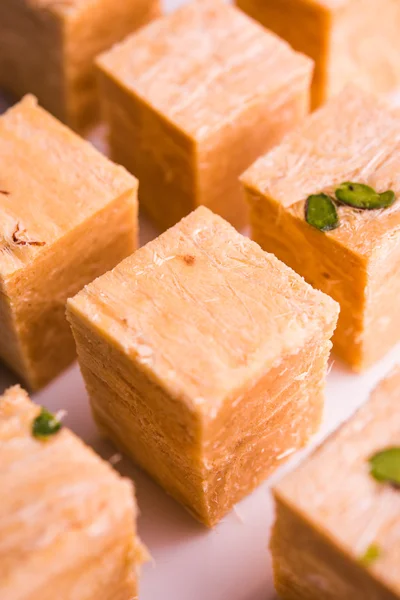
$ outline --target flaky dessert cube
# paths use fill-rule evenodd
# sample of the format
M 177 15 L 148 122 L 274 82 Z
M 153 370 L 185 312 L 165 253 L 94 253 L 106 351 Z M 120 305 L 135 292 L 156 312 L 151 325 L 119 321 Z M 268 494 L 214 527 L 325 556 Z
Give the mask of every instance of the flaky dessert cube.
M 93 282 L 68 302 L 67 313 L 73 329 L 80 363 L 96 420 L 107 435 L 201 521 L 211 527 L 237 502 L 255 487 L 291 453 L 305 444 L 320 423 L 327 358 L 331 347 L 330 338 L 336 323 L 338 307 L 332 299 L 313 289 L 300 277 L 205 207 L 200 207 L 174 227 L 136 252 L 111 271 Z
M 122 168 L 116 166 L 38 106 L 34 98 L 27 97 L 0 118 L 0 357 L 32 388 L 41 388 L 75 359 L 75 344 L 65 316 L 65 302 L 87 283 L 113 267 L 136 248 L 137 218 L 137 180 Z
M 0 399 L 0 597 L 5 600 L 91 600 L 133 600 L 137 598 L 137 579 L 140 566 L 147 556 L 136 533 L 136 506 L 132 482 L 122 478 L 104 461 L 67 429 L 61 427 L 56 415 L 51 414 L 30 401 L 26 393 L 18 386 L 7 391 Z
M 315 70 L 312 88 L 312 101 L 314 108 L 325 102 L 329 97 L 340 92 L 346 84 L 351 83 L 358 85 L 367 91 L 390 96 L 400 90 L 400 40 L 398 33 L 400 18 L 400 4 L 395 0 L 295 0 L 236 0 L 236 4 L 249 15 L 290 43 L 297 50 L 311 57 L 315 62 Z
M 400 369 L 397 368 L 375 391 L 368 403 L 364 406 L 295 471 L 288 475 L 275 487 L 276 519 L 271 542 L 276 588 L 281 600 L 352 600 L 359 598 L 365 600 L 397 600 L 400 596 L 400 578 L 399 573 L 400 537 L 398 518 L 400 507 L 400 413 L 398 409 L 400 398 Z
M 98 58 L 101 95 L 105 119 L 109 126 L 110 155 L 140 179 L 140 203 L 162 230 L 171 226 L 199 205 L 205 205 L 239 227 L 246 223 L 247 216 L 238 177 L 257 157 L 271 147 L 309 111 L 309 90 L 313 65 L 310 59 L 296 53 L 284 42 L 258 25 L 238 10 L 218 0 L 196 0 L 172 14 L 151 24 Z
M 400 293 L 400 177 L 400 119 L 376 99 L 351 85 L 345 91 L 307 119 L 296 131 L 286 137 L 282 144 L 257 161 L 242 177 L 250 206 L 252 236 L 264 249 L 273 253 L 300 274 L 312 285 L 332 296 L 341 306 L 339 321 L 333 340 L 336 353 L 356 370 L 366 368 L 382 357 L 400 338 L 400 314 L 395 300 Z M 324 222 L 327 231 L 320 231 L 308 210 L 317 199 L 328 202 L 333 220 Z
M 98 114 L 98 104 L 94 60 L 96 56 L 130 33 L 160 14 L 160 0 L 1 0 L 0 5 L 0 86 L 18 97 L 30 92 L 37 96 L 42 106 L 76 130 L 84 130 L 93 123 Z

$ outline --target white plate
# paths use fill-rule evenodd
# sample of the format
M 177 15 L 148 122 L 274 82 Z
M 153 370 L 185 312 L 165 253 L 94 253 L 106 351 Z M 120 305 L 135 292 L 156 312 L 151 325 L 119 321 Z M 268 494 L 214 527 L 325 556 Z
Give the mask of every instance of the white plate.
M 290 468 L 304 453 L 296 456 L 271 479 L 261 486 L 244 501 L 211 532 L 197 523 L 176 503 L 146 476 L 124 459 L 116 466 L 123 474 L 132 477 L 135 482 L 140 510 L 139 527 L 140 536 L 151 552 L 153 561 L 144 567 L 141 579 L 141 600 L 271 600 L 275 597 L 268 548 L 270 528 L 273 521 L 273 506 L 269 490 L 271 485 L 283 470 Z M 334 364 L 328 379 L 325 418 L 321 431 L 311 445 L 316 444 L 366 400 L 371 389 L 400 359 L 400 344 L 385 360 L 364 375 L 358 376 L 352 374 L 338 364 Z M 34 400 L 52 410 L 63 408 L 67 410 L 66 424 L 108 460 L 115 452 L 114 448 L 100 438 L 91 418 L 87 397 L 79 370 L 75 365 L 44 390 L 34 396 Z M 0 392 L 16 380 L 0 367 Z M 155 234 L 150 226 L 142 220 L 142 242 L 147 241 Z M 183 4 L 185 0 L 171 0 L 167 5 L 171 8 Z M 3 101 L 0 96 L 0 112 Z

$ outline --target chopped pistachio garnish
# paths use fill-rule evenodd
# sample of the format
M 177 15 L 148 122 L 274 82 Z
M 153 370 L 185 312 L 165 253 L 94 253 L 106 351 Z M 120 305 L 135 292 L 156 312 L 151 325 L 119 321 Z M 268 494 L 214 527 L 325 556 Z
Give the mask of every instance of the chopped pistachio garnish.
M 336 207 L 331 197 L 322 193 L 320 194 L 313 194 L 308 197 L 305 206 L 305 219 L 310 225 L 322 231 L 329 231 L 335 229 L 339 226 L 339 220 Z
M 371 476 L 380 483 L 387 483 L 396 486 L 400 486 L 400 447 L 390 447 L 379 452 L 370 457 L 369 462 Z
M 381 549 L 376 543 L 372 543 L 366 550 L 364 554 L 360 557 L 359 561 L 363 566 L 368 567 L 375 563 L 379 559 L 381 555 Z
M 336 189 L 335 194 L 337 200 L 342 203 L 355 208 L 366 210 L 370 210 L 390 207 L 395 202 L 395 195 L 393 191 L 389 190 L 381 194 L 368 185 L 352 182 L 344 182 Z
M 46 439 L 51 436 L 57 433 L 61 429 L 62 425 L 60 421 L 51 413 L 47 409 L 43 408 L 40 413 L 33 422 L 32 427 L 32 433 L 34 437 L 41 439 Z

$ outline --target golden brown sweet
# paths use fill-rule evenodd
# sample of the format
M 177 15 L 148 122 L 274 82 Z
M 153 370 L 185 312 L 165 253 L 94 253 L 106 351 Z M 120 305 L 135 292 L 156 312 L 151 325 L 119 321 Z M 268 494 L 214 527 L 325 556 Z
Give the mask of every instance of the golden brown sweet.
M 94 63 L 96 56 L 133 31 L 160 14 L 160 0 L 1 0 L 0 5 L 0 86 L 19 97 L 29 92 L 34 93 L 42 105 L 60 119 L 76 130 L 84 129 L 93 122 L 98 113 Z
M 400 596 L 399 559 L 400 553 L 400 534 L 398 526 L 398 517 L 400 509 L 400 491 L 386 480 L 378 478 L 397 466 L 397 474 L 400 475 L 400 449 L 389 454 L 385 451 L 390 447 L 398 447 L 400 440 L 400 372 L 398 368 L 389 378 L 380 384 L 367 404 L 346 424 L 342 427 L 294 472 L 285 477 L 274 489 L 277 513 L 271 545 L 277 591 L 281 600 L 397 600 Z
M 122 168 L 115 165 L 39 107 L 31 96 L 0 117 L 0 357 L 33 388 L 42 387 L 75 359 L 75 347 L 70 329 L 65 319 L 65 301 L 87 283 L 114 266 L 135 249 L 137 229 L 137 181 Z
M 104 431 L 171 494 L 207 525 L 213 525 L 281 463 L 286 456 L 305 444 L 320 423 L 327 360 L 331 344 L 329 340 L 336 323 L 338 307 L 330 298 L 314 290 L 292 271 L 203 206 L 174 227 L 124 261 L 112 271 L 99 278 L 68 302 L 67 312 L 76 340 L 80 364 L 90 397 L 95 418 Z
M 40 438 L 35 435 L 44 432 L 43 423 L 40 428 L 35 423 L 42 410 L 30 401 L 26 393 L 17 386 L 9 390 L 0 399 L 0 597 L 5 600 L 67 600 L 132 600 L 137 597 L 137 579 L 139 567 L 147 555 L 136 534 L 136 505 L 131 481 L 122 478 L 104 461 L 67 429 L 62 429 L 52 435 Z
M 247 218 L 242 192 L 238 183 L 239 174 L 257 157 L 272 146 L 308 112 L 312 64 L 309 59 L 293 52 L 287 44 L 262 28 L 236 9 L 218 0 L 196 0 L 175 13 L 153 23 L 103 55 L 99 58 L 101 93 L 105 119 L 109 124 L 111 155 L 116 161 L 124 165 L 140 179 L 140 202 L 162 230 L 173 225 L 197 206 L 203 204 L 220 214 L 237 227 L 244 226 Z
M 252 237 L 266 250 L 273 253 L 305 278 L 312 285 L 332 296 L 341 306 L 339 321 L 333 340 L 336 353 L 356 370 L 368 367 L 383 356 L 400 338 L 400 314 L 395 300 L 400 293 L 400 181 L 398 176 L 400 165 L 400 119 L 374 98 L 355 87 L 351 86 L 304 122 L 296 131 L 286 137 L 282 144 L 257 161 L 243 176 L 247 196 L 251 209 Z M 359 210 L 343 204 L 336 207 L 341 222 L 338 228 L 324 233 L 308 224 L 305 219 L 305 206 L 308 195 L 324 193 L 334 196 L 336 188 L 345 181 L 367 184 L 380 192 L 391 190 L 395 193 L 396 202 L 389 208 L 378 210 Z
M 347 83 L 353 83 L 370 92 L 389 95 L 400 90 L 400 39 L 398 34 L 400 23 L 400 6 L 398 0 L 236 0 L 236 4 L 248 14 L 289 42 L 293 48 L 310 56 L 316 62 L 312 91 L 313 106 L 316 107 L 325 102 L 330 96 L 338 94 Z

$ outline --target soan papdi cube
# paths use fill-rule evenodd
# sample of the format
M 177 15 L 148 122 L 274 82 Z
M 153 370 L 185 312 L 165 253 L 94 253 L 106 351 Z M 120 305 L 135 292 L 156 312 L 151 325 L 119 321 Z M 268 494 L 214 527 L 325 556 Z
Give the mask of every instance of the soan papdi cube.
M 325 102 L 331 96 L 340 92 L 345 85 L 351 82 L 356 84 L 368 91 L 391 96 L 395 92 L 400 90 L 400 38 L 398 34 L 400 23 L 400 5 L 396 0 L 236 0 L 236 4 L 248 14 L 289 42 L 293 48 L 310 56 L 316 62 L 312 91 L 313 106 L 315 107 Z
M 27 97 L 0 118 L 0 357 L 34 389 L 42 387 L 75 359 L 75 345 L 65 315 L 65 303 L 67 298 L 77 293 L 84 285 L 114 266 L 135 249 L 137 225 L 137 181 L 121 167 L 116 166 L 38 106 L 32 97 Z
M 306 278 L 309 283 L 332 296 L 341 306 L 339 321 L 333 340 L 336 353 L 357 371 L 369 366 L 384 355 L 400 338 L 400 316 L 396 300 L 400 293 L 400 194 L 400 119 L 373 97 L 351 86 L 308 119 L 278 147 L 257 161 L 243 177 L 250 206 L 253 238 L 266 250 L 271 252 Z
M 398 520 L 400 509 L 400 414 L 398 408 L 400 400 L 400 372 L 398 368 L 388 379 L 381 383 L 365 406 L 294 472 L 284 478 L 274 489 L 277 511 L 271 544 L 277 593 L 282 600 L 390 600 L 400 599 L 400 575 L 399 571 L 400 539 Z
M 175 13 L 153 23 L 99 58 L 101 94 L 105 118 L 109 125 L 111 156 L 133 172 L 140 180 L 140 203 L 162 230 L 173 225 L 197 206 L 206 205 L 239 227 L 247 222 L 245 204 L 238 180 L 239 175 L 261 154 L 273 145 L 308 112 L 310 83 L 313 65 L 310 59 L 296 53 L 284 42 L 265 30 L 238 10 L 218 0 L 196 0 Z
M 98 106 L 94 60 L 96 56 L 139 27 L 160 14 L 160 0 L 0 0 L 0 86 L 19 97 L 29 92 L 34 93 L 43 106 L 74 129 L 81 130 L 93 122 L 98 113 Z
M 67 429 L 61 427 L 57 417 L 31 402 L 25 392 L 19 387 L 13 387 L 0 398 L 0 597 L 5 600 L 130 600 L 137 598 L 137 578 L 140 565 L 147 556 L 136 534 L 136 506 L 132 482 L 122 478 L 104 461 Z
M 305 444 L 320 423 L 327 360 L 331 345 L 329 341 L 336 323 L 338 307 L 330 298 L 314 290 L 289 268 L 235 231 L 227 222 L 201 206 L 181 222 L 87 287 L 68 303 L 68 314 L 77 344 L 79 359 L 97 422 L 116 443 L 201 521 L 211 527 L 237 502 L 254 488 L 290 454 Z

